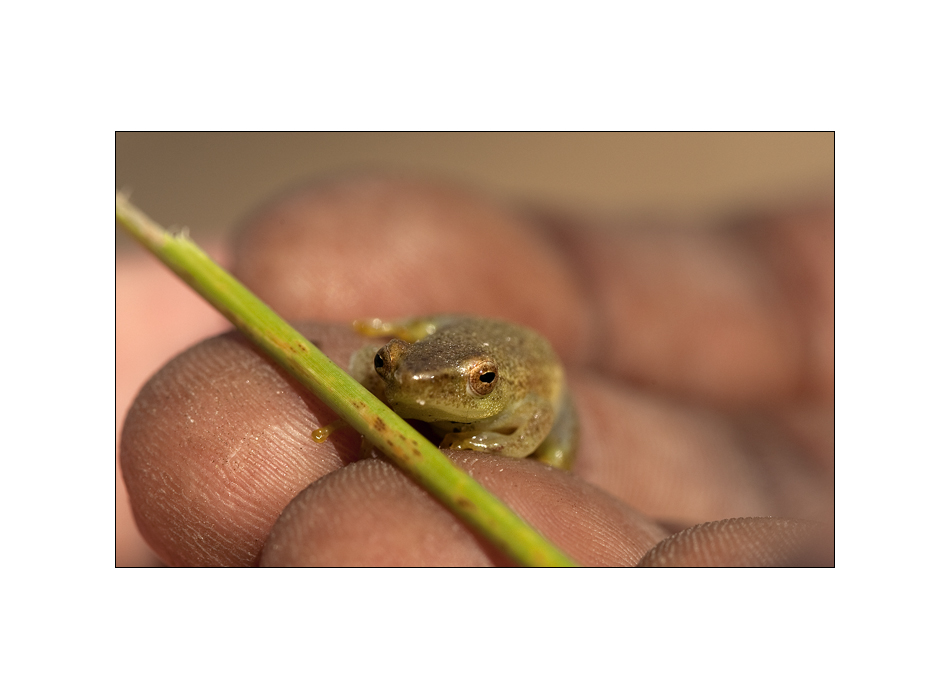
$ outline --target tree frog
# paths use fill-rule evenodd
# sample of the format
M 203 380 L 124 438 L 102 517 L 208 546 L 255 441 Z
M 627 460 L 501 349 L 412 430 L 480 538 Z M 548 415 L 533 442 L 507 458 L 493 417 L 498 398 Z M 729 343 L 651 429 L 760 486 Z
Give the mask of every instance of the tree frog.
M 560 469 L 570 469 L 574 457 L 577 438 L 577 419 L 560 363 L 548 341 L 534 331 L 506 321 L 459 315 L 445 315 L 410 318 L 388 323 L 378 319 L 354 322 L 355 329 L 366 336 L 393 336 L 385 345 L 367 345 L 352 355 L 349 373 L 404 419 L 426 422 L 443 448 L 472 450 L 516 457 L 531 457 Z

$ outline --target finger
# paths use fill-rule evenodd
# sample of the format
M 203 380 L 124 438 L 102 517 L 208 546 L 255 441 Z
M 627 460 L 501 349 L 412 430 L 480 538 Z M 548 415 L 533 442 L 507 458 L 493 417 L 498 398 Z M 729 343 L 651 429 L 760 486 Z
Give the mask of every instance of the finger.
M 300 494 L 280 517 L 262 554 L 261 565 L 292 566 L 479 566 L 510 563 L 508 559 L 480 537 L 393 466 L 378 460 L 368 460 L 345 467 L 317 481 Z M 540 532 L 580 563 L 589 566 L 620 566 L 633 564 L 666 535 L 665 531 L 605 493 L 566 473 L 535 462 L 455 451 L 448 455 Z
M 365 460 L 342 468 L 311 484 L 290 503 L 276 523 L 262 553 L 261 566 L 488 566 L 493 560 L 468 529 L 404 475 L 386 462 L 379 460 Z
M 728 414 L 627 387 L 619 387 L 593 373 L 580 373 L 570 379 L 580 422 L 579 450 L 574 470 L 581 477 L 620 498 L 631 507 L 659 521 L 687 526 L 703 522 L 750 515 L 775 515 L 829 520 L 833 519 L 833 473 L 815 466 L 811 455 L 800 443 L 759 415 Z
M 291 499 L 309 483 L 355 458 L 360 440 L 353 430 L 338 430 L 326 443 L 316 444 L 310 437 L 311 431 L 337 418 L 325 405 L 299 386 L 235 331 L 203 342 L 174 359 L 144 386 L 128 415 L 121 438 L 120 459 L 133 513 L 143 537 L 165 563 L 179 565 L 249 565 L 255 562 L 272 525 Z M 348 329 L 312 326 L 302 328 L 334 361 L 343 362 L 363 341 Z
M 469 313 L 505 318 L 534 327 L 551 340 L 564 358 L 582 357 L 588 350 L 588 316 L 569 265 L 536 225 L 487 199 L 455 188 L 386 178 L 356 178 L 305 189 L 282 198 L 252 217 L 242 228 L 236 250 L 235 274 L 283 316 L 348 322 L 361 317 L 393 318 L 442 312 Z
M 801 338 L 801 359 L 800 394 L 814 403 L 834 406 L 834 208 L 829 205 L 774 216 L 753 218 L 736 227 L 736 233 L 764 263 L 773 277 L 779 281 L 783 298 L 790 309 Z
M 153 373 L 183 349 L 207 336 L 224 331 L 228 325 L 222 317 L 172 273 L 143 252 L 132 250 L 116 256 L 116 554 L 116 566 L 138 566 L 153 565 L 158 562 L 135 526 L 124 481 L 120 475 L 118 445 L 122 424 L 137 392 Z M 208 248 L 210 254 L 220 261 L 224 255 L 222 246 L 212 243 Z
M 605 225 L 583 220 L 547 219 L 584 283 L 592 309 L 598 312 L 596 347 L 602 349 L 597 361 L 608 373 L 647 385 L 732 406 L 771 404 L 806 397 L 828 399 L 833 396 L 833 210 L 820 208 L 752 220 L 736 226 L 711 228 L 636 225 Z
M 675 534 L 659 543 L 637 564 L 641 567 L 698 566 L 833 566 L 833 530 L 813 522 L 775 518 L 741 518 L 703 524 Z

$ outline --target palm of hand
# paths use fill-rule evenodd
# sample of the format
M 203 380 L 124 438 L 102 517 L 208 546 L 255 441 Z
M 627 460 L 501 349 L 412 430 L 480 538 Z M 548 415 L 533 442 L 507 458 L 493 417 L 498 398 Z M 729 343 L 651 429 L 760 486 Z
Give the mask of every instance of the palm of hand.
M 534 462 L 453 451 L 452 458 L 582 564 L 789 562 L 802 550 L 829 561 L 829 539 L 796 521 L 755 519 L 708 525 L 666 540 L 672 532 L 692 525 L 746 516 L 774 516 L 831 522 L 833 503 L 833 217 L 826 212 L 782 216 L 720 231 L 639 229 L 513 213 L 465 192 L 390 180 L 356 180 L 292 195 L 255 216 L 236 240 L 235 274 L 285 318 L 319 318 L 329 323 L 300 325 L 341 366 L 366 341 L 348 329 L 351 319 L 369 316 L 396 318 L 424 313 L 457 312 L 506 318 L 533 327 L 549 338 L 565 362 L 580 417 L 581 441 L 574 474 L 562 474 Z M 504 563 L 504 559 L 394 468 L 379 460 L 358 460 L 358 436 L 343 430 L 321 446 L 309 441 L 310 430 L 335 418 L 235 333 L 207 340 L 172 361 L 146 386 L 130 413 L 122 435 L 121 462 L 140 529 L 165 562 L 177 564 L 365 564 L 468 565 Z

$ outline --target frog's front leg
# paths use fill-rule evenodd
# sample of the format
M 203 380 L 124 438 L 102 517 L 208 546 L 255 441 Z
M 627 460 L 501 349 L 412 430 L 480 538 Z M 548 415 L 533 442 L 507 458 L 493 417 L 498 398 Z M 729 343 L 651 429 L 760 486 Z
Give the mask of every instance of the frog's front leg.
M 565 390 L 562 394 L 560 405 L 555 422 L 549 433 L 531 457 L 554 467 L 565 470 L 570 470 L 573 464 L 577 449 L 579 430 L 579 424 L 573 401 L 569 392 Z
M 353 326 L 357 333 L 369 337 L 395 337 L 410 343 L 415 342 L 434 333 L 442 326 L 457 317 L 447 315 L 437 316 L 411 317 L 393 321 L 384 321 L 378 318 L 357 320 L 353 322 Z
M 555 412 L 550 401 L 534 395 L 529 395 L 516 406 L 504 412 L 487 424 L 483 423 L 484 430 L 465 430 L 465 426 L 457 426 L 447 432 L 441 444 L 441 448 L 456 449 L 468 449 L 516 457 L 526 457 L 534 452 L 549 433 L 555 420 Z

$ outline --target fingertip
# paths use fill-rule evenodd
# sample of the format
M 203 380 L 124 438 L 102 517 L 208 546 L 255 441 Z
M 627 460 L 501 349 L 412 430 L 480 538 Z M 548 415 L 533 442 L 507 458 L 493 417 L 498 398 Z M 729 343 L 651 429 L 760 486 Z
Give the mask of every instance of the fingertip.
M 176 565 L 251 565 L 256 561 L 271 526 L 295 494 L 317 478 L 351 460 L 358 452 L 359 438 L 353 431 L 340 431 L 323 444 L 317 444 L 309 437 L 314 428 L 332 422 L 337 416 L 266 358 L 244 338 L 233 332 L 204 341 L 176 357 L 143 387 L 126 419 L 121 438 L 120 457 L 122 472 L 138 527 L 147 542 L 165 563 Z M 326 331 L 327 344 L 335 347 L 333 331 Z
M 270 203 L 246 222 L 237 240 L 235 274 L 283 316 L 349 322 L 362 317 L 396 318 L 435 313 L 465 313 L 503 318 L 531 326 L 550 339 L 563 357 L 581 357 L 586 353 L 590 335 L 585 304 L 569 264 L 540 226 L 530 219 L 478 193 L 448 185 L 395 177 L 361 176 L 321 183 L 297 190 Z
M 419 487 L 389 463 L 375 458 L 350 464 L 315 482 L 298 494 L 278 519 L 262 551 L 261 566 L 363 566 L 384 567 L 443 566 L 470 567 L 491 565 L 492 560 L 473 535 L 450 513 L 433 500 Z
M 763 517 L 748 517 L 705 523 L 677 533 L 661 542 L 648 552 L 638 564 L 639 567 L 695 567 L 833 566 L 833 530 L 813 522 L 792 519 Z
M 632 566 L 652 547 L 666 536 L 667 532 L 655 522 L 608 493 L 586 482 L 575 473 L 554 468 L 531 459 L 488 457 L 469 451 L 451 451 L 450 456 L 458 467 L 465 470 L 543 535 L 583 566 Z

